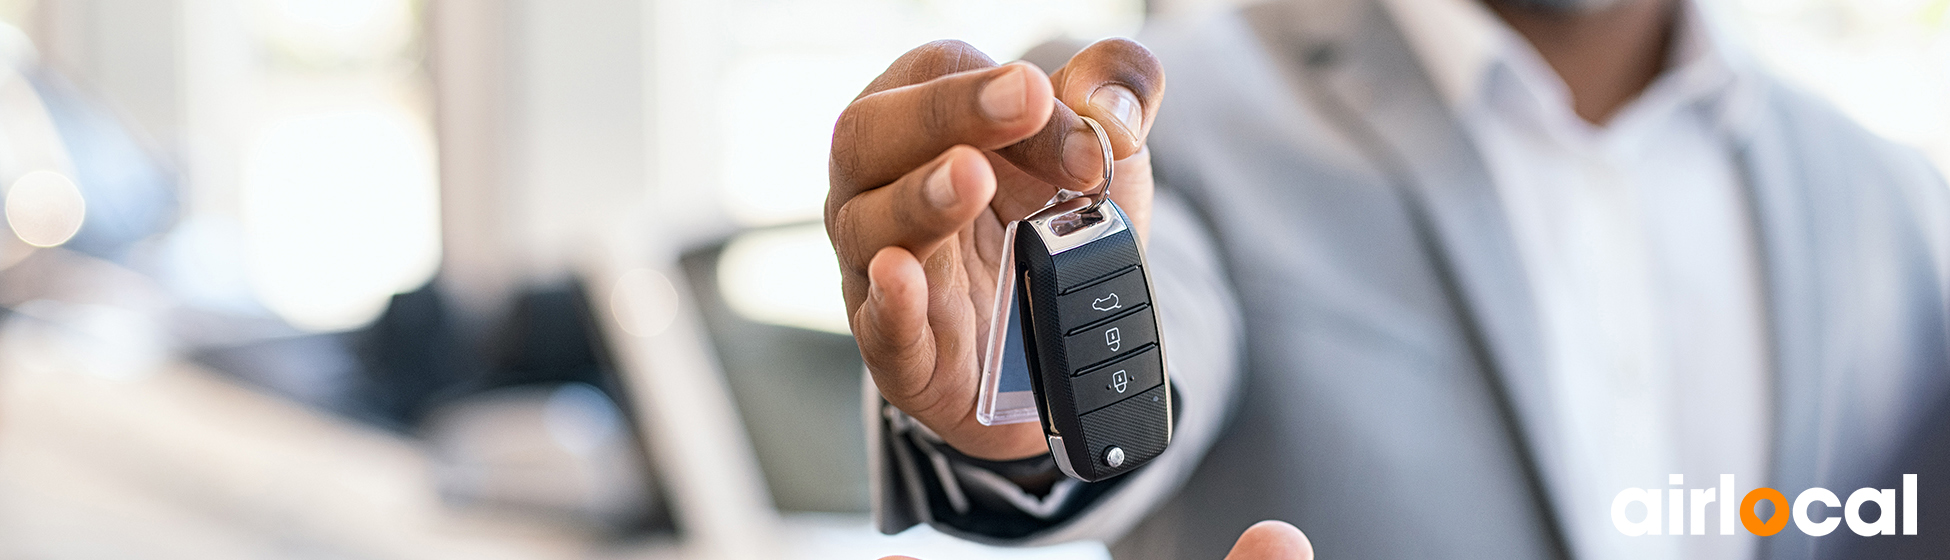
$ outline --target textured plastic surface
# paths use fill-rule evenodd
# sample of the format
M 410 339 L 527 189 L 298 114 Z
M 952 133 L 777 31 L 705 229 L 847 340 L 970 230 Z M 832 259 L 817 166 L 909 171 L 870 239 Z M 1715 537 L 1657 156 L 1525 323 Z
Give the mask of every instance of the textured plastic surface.
M 1083 416 L 1082 423 L 1084 432 L 1089 435 L 1080 450 L 1088 453 L 1091 467 L 1096 470 L 1110 472 L 1110 476 L 1120 474 L 1156 458 L 1168 446 L 1171 436 L 1169 419 L 1170 395 L 1167 387 L 1160 385 L 1136 396 Z M 1104 452 L 1113 445 L 1124 450 L 1126 457 L 1122 467 L 1111 468 L 1104 461 Z

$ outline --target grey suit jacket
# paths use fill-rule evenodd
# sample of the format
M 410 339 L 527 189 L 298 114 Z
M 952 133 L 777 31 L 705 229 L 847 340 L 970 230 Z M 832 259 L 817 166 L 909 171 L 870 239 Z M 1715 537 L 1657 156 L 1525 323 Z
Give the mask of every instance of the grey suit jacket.
M 958 515 L 945 508 L 937 474 L 905 450 L 883 406 L 869 391 L 877 519 L 889 533 L 922 521 L 971 539 L 1027 544 L 1083 538 L 1109 539 L 1118 558 L 1221 558 L 1242 529 L 1261 519 L 1283 519 L 1306 530 L 1322 558 L 1557 558 L 1569 555 L 1550 481 L 1555 477 L 1554 414 L 1542 383 L 1543 354 L 1531 294 L 1490 177 L 1470 141 L 1445 109 L 1406 42 L 1379 5 L 1359 0 L 1322 0 L 1258 6 L 1201 21 L 1153 27 L 1142 40 L 1163 59 L 1171 88 L 1150 140 L 1163 192 L 1148 247 L 1180 410 L 1173 446 L 1152 465 L 1075 497 L 1078 503 L 1030 532 L 984 524 L 982 506 Z M 1939 491 L 1950 472 L 1950 322 L 1945 280 L 1950 274 L 1950 191 L 1927 162 L 1868 133 L 1822 102 L 1769 79 L 1765 99 L 1728 145 L 1743 166 L 1763 259 L 1776 386 L 1773 485 L 1790 494 L 1818 485 L 1845 495 L 1857 487 L 1896 488 L 1899 473 L 1921 474 L 1921 536 L 1862 538 L 1845 531 L 1814 539 L 1790 530 L 1763 540 L 1763 558 L 1941 555 L 1950 542 L 1950 492 Z

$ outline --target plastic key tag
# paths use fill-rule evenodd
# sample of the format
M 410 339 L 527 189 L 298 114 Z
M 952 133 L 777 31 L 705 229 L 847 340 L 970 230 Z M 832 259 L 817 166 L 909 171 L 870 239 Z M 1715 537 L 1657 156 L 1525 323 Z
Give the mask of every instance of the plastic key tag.
M 990 322 L 981 359 L 982 372 L 978 394 L 977 421 L 990 426 L 1040 421 L 1021 325 L 1016 318 L 1020 313 L 1016 287 L 1019 276 L 1014 251 L 1022 219 L 1007 223 L 1002 241 L 1002 249 Z M 1095 194 L 1063 189 L 1059 190 L 1034 217 L 1078 198 L 1090 197 L 1099 202 L 1108 197 L 1109 169 L 1113 163 L 1101 126 L 1093 120 L 1084 117 L 1085 122 L 1097 131 L 1104 146 L 1106 176 L 1102 187 Z
M 990 324 L 985 337 L 986 344 L 981 357 L 982 372 L 977 406 L 977 420 L 984 425 L 1001 425 L 1039 421 L 1020 322 L 1014 318 L 1019 312 L 1016 294 L 1015 240 L 1021 221 L 1012 221 L 1006 226 Z M 1072 199 L 1080 195 L 1074 191 L 1061 191 L 1049 204 L 1054 204 Z

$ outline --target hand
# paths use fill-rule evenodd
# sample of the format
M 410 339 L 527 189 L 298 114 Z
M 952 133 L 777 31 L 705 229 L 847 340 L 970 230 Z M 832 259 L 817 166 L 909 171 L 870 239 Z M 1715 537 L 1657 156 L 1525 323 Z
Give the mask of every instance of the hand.
M 1259 522 L 1245 530 L 1224 560 L 1312 560 L 1314 556 L 1310 542 L 1302 532 L 1290 524 L 1280 521 L 1269 520 Z M 889 556 L 880 560 L 916 560 L 906 556 Z
M 1037 424 L 982 426 L 975 415 L 980 353 L 988 330 L 1005 224 L 1037 210 L 1061 188 L 1089 191 L 1102 180 L 1102 156 L 1096 136 L 1077 116 L 1091 116 L 1108 130 L 1116 160 L 1113 197 L 1131 218 L 1141 239 L 1148 229 L 1153 186 L 1145 140 L 1165 88 L 1162 67 L 1147 49 L 1130 40 L 1110 39 L 1091 45 L 1050 76 L 1026 62 L 998 66 L 972 46 L 954 40 L 930 43 L 904 54 L 840 115 L 833 140 L 825 223 L 839 260 L 850 323 L 866 363 L 882 395 L 964 453 L 984 459 L 1007 460 L 1043 454 L 1048 448 Z

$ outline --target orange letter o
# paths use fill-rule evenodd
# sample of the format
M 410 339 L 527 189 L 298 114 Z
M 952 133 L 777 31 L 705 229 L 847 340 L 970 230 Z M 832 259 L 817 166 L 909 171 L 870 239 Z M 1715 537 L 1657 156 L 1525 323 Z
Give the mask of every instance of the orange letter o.
M 1789 518 L 1789 504 L 1784 495 L 1776 489 L 1762 487 L 1751 491 L 1744 497 L 1740 509 L 1741 524 L 1749 531 L 1759 536 L 1772 536 L 1784 529 Z M 1762 523 L 1754 512 L 1754 506 L 1762 499 L 1774 502 L 1774 511 L 1766 522 Z

